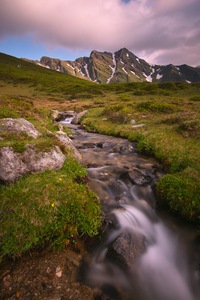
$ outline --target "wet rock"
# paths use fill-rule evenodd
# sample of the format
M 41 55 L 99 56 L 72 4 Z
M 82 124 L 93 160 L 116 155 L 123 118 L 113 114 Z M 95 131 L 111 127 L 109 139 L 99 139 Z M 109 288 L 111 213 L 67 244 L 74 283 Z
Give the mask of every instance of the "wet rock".
M 120 177 L 121 180 L 129 181 L 133 184 L 141 185 L 148 184 L 154 179 L 154 177 L 152 173 L 147 169 L 148 170 L 142 170 L 138 168 L 134 167 L 121 174 Z
M 15 119 L 11 118 L 7 118 L 5 119 L 1 119 L 0 122 L 0 131 L 17 132 L 21 132 L 25 133 L 29 136 L 35 138 L 39 137 L 40 134 L 39 133 L 31 123 L 26 120 L 22 118 Z
M 135 150 L 134 144 L 131 143 L 127 141 L 123 143 L 117 144 L 112 148 L 112 152 L 114 153 L 127 154 L 134 152 Z
M 87 112 L 87 110 L 83 111 L 79 113 L 76 115 L 75 116 L 72 121 L 71 123 L 74 124 L 79 124 L 82 118 Z
M 53 119 L 57 122 L 65 120 L 67 118 L 71 118 L 75 116 L 75 112 L 74 111 L 60 112 L 56 110 L 53 110 L 52 115 Z
M 38 173 L 48 169 L 52 170 L 53 169 L 57 170 L 61 168 L 66 158 L 61 151 L 57 146 L 53 147 L 47 151 L 42 151 L 38 152 L 33 145 L 26 145 L 26 150 L 21 153 L 16 153 L 12 147 L 4 147 L 0 148 L 0 180 L 6 183 L 12 183 L 19 179 L 22 176 L 28 173 Z
M 96 143 L 83 143 L 81 147 L 83 149 L 92 148 L 96 148 L 97 147 Z
M 108 251 L 108 255 L 112 260 L 116 261 L 121 264 L 122 267 L 127 269 L 130 270 L 132 269 L 135 261 L 145 250 L 145 241 L 143 237 L 144 236 L 133 234 L 135 233 L 130 232 L 126 232 L 122 233 L 111 245 Z

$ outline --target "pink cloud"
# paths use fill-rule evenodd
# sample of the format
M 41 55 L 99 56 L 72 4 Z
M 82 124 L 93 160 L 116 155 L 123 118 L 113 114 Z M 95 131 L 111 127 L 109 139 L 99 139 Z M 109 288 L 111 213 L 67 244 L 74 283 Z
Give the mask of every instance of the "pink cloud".
M 198 36 L 200 31 L 197 25 L 200 20 L 200 7 L 199 0 L 132 0 L 125 4 L 122 0 L 37 0 L 33 1 L 27 0 L 9 0 L 1 0 L 0 21 L 0 39 L 10 35 L 20 35 L 31 34 L 37 40 L 51 46 L 61 46 L 70 49 L 80 49 L 115 51 L 122 47 L 126 47 L 134 52 L 139 53 L 143 52 L 147 56 L 155 57 L 159 62 L 166 58 L 168 52 L 171 59 L 173 53 L 180 51 L 180 44 L 185 50 L 184 55 L 187 63 L 187 49 L 191 48 L 190 40 L 193 43 L 194 53 L 200 52 L 200 43 L 194 38 Z M 154 55 L 162 52 L 164 55 Z M 188 61 L 192 61 L 190 55 Z M 195 65 L 196 56 L 193 62 Z

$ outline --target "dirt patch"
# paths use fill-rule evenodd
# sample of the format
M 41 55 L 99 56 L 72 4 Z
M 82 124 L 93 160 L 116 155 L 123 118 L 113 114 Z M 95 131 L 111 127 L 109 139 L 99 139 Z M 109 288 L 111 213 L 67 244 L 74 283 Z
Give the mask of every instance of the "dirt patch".
M 98 298 L 99 291 L 93 289 L 78 282 L 78 278 L 79 268 L 84 255 L 86 254 L 83 245 L 79 244 L 78 246 L 68 248 L 64 250 L 55 252 L 48 248 L 40 251 L 34 251 L 33 253 L 24 255 L 23 257 L 17 260 L 4 262 L 0 267 L 0 291 L 1 289 L 0 299 L 16 299 L 33 300 L 38 299 L 43 300 L 47 299 L 56 300 L 64 300 L 68 299 L 77 300 L 90 300 Z

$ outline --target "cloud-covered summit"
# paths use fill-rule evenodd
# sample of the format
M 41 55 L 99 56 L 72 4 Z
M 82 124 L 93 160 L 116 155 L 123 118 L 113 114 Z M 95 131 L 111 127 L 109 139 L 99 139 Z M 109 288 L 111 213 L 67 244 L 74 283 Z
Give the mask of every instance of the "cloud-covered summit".
M 37 42 L 42 42 L 47 45 L 53 47 L 61 46 L 69 50 L 74 50 L 81 49 L 90 51 L 94 49 L 104 50 L 113 52 L 122 47 L 126 47 L 152 63 L 163 64 L 169 63 L 179 64 L 186 63 L 192 65 L 199 65 L 200 61 L 199 57 L 200 49 L 200 0 L 194 0 L 95 0 L 37 0 L 33 1 L 25 0 L 0 0 L 1 7 L 0 12 L 0 39 L 10 36 L 31 36 Z

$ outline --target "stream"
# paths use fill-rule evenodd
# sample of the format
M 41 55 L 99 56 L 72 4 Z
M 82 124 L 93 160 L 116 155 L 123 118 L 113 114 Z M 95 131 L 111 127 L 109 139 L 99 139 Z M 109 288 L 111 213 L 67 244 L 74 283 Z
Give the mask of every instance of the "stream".
M 93 252 L 87 259 L 84 276 L 87 284 L 93 287 L 100 287 L 106 295 L 104 299 L 157 300 L 195 300 L 200 299 L 199 280 L 199 244 L 194 230 L 173 218 L 164 214 L 156 212 L 156 201 L 154 193 L 155 182 L 164 174 L 161 166 L 152 158 L 143 156 L 137 152 L 137 145 L 124 139 L 87 132 L 76 125 L 62 123 L 67 126 L 74 132 L 73 143 L 82 155 L 82 164 L 87 167 L 90 187 L 98 195 L 102 205 L 105 236 Z

